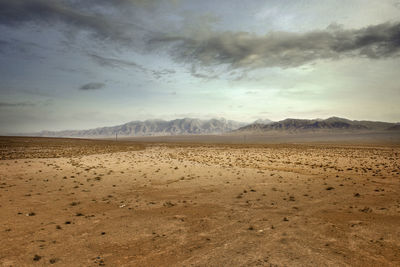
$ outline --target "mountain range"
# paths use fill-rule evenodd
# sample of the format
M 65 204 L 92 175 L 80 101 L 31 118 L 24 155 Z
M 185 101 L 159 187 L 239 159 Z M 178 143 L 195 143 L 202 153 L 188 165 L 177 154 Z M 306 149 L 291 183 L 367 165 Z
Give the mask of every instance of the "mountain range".
M 43 131 L 35 135 L 50 137 L 109 137 L 117 135 L 120 136 L 157 136 L 178 135 L 201 134 L 218 134 L 230 132 L 246 125 L 246 123 L 237 122 L 232 120 L 218 119 L 203 120 L 192 118 L 186 118 L 182 119 L 177 119 L 169 121 L 160 120 L 133 121 L 121 125 L 109 127 L 103 127 L 86 130 L 45 131 Z
M 250 124 L 246 123 L 223 119 L 216 119 L 204 120 L 193 118 L 176 119 L 171 121 L 159 120 L 133 121 L 120 125 L 109 127 L 102 127 L 93 129 L 83 130 L 45 131 L 33 134 L 35 136 L 58 137 L 89 137 L 96 138 L 101 137 L 126 136 L 160 136 L 183 135 L 204 135 L 227 134 L 251 134 L 317 132 L 325 131 L 332 132 L 396 131 L 400 131 L 400 124 L 375 121 L 360 121 L 352 120 L 336 117 L 332 117 L 327 119 L 315 119 L 311 120 L 303 119 L 287 119 L 275 122 L 267 119 L 259 119 Z
M 256 133 L 279 132 L 293 133 L 300 132 L 330 131 L 338 132 L 371 131 L 377 131 L 400 130 L 400 125 L 393 123 L 374 121 L 362 121 L 352 120 L 336 117 L 332 117 L 327 119 L 315 119 L 311 120 L 303 119 L 291 119 L 289 118 L 278 122 L 260 123 L 256 122 L 252 124 L 239 128 L 234 132 L 241 133 Z

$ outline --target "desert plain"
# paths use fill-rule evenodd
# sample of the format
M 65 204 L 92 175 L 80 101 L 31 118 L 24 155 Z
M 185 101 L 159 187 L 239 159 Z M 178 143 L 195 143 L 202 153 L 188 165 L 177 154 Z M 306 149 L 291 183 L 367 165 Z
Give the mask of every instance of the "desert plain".
M 327 266 L 400 266 L 400 145 L 387 143 L 356 143 L 222 144 L 124 141 L 13 137 L 0 137 L 0 266 Z

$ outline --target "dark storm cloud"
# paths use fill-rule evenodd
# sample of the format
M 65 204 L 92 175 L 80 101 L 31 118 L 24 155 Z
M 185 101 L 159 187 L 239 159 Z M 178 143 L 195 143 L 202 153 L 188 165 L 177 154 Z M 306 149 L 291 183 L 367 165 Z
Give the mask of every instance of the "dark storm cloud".
M 384 23 L 364 28 L 353 30 L 346 30 L 336 26 L 331 26 L 323 31 L 313 31 L 305 33 L 275 32 L 262 36 L 244 32 L 227 32 L 211 34 L 203 37 L 162 36 L 150 40 L 149 44 L 152 49 L 168 48 L 176 62 L 195 63 L 202 66 L 213 66 L 223 64 L 233 68 L 291 67 L 296 67 L 320 59 L 337 59 L 343 57 L 365 57 L 374 59 L 398 56 L 400 49 L 400 23 Z
M 78 89 L 83 90 L 94 90 L 101 89 L 105 87 L 105 84 L 104 83 L 100 83 L 92 82 L 93 83 L 88 83 L 83 85 Z

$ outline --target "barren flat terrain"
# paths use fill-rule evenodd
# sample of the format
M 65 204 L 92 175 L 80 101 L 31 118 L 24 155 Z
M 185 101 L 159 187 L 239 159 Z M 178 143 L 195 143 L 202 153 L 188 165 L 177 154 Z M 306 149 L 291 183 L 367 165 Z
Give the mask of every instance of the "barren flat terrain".
M 375 143 L 391 145 L 392 144 L 400 144 L 400 131 L 362 132 L 341 132 L 317 131 L 315 132 L 297 132 L 291 133 L 285 132 L 281 132 L 258 134 L 252 134 L 238 133 L 215 135 L 199 135 L 155 136 L 131 137 L 122 137 L 121 140 L 157 143 L 161 142 L 168 143 L 193 143 L 216 144 L 271 144 L 294 143 L 316 143 L 339 144 L 371 144 Z
M 147 143 L 62 139 L 2 137 L 0 144 L 0 266 L 256 266 L 400 266 L 400 146 L 395 144 L 263 144 L 256 145 L 169 143 Z

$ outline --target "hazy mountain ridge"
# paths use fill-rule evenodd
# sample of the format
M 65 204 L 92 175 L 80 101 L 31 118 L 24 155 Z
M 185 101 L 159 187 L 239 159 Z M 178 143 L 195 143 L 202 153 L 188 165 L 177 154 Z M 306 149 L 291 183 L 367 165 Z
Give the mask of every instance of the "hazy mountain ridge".
M 306 119 L 293 119 L 289 118 L 281 121 L 265 124 L 255 123 L 242 127 L 236 130 L 237 133 L 243 132 L 254 133 L 278 131 L 281 132 L 289 132 L 312 131 L 330 130 L 333 131 L 375 131 L 396 130 L 400 129 L 400 124 L 376 121 L 362 121 L 352 120 L 336 117 L 332 117 L 327 119 L 314 119 L 310 120 Z
M 351 132 L 374 131 L 400 131 L 400 124 L 376 121 L 359 121 L 336 117 L 332 117 L 327 119 L 287 119 L 275 122 L 267 119 L 259 119 L 249 124 L 221 118 L 217 119 L 203 120 L 195 118 L 188 118 L 171 120 L 169 121 L 156 119 L 141 121 L 132 121 L 121 125 L 83 130 L 45 131 L 31 134 L 35 136 L 52 137 L 82 137 L 86 138 L 113 137 L 117 134 L 122 137 L 135 136 L 160 136 L 183 135 L 203 135 L 231 133 L 236 134 L 242 134 L 285 133 L 316 132 Z
M 183 119 L 177 119 L 169 121 L 160 120 L 133 121 L 121 125 L 109 127 L 102 127 L 93 129 L 83 130 L 48 131 L 43 131 L 38 134 L 39 136 L 54 137 L 109 137 L 117 135 L 120 136 L 149 136 L 172 135 L 203 134 L 219 134 L 232 131 L 246 125 L 245 123 L 222 119 L 218 119 L 202 120 L 194 118 L 185 118 Z

